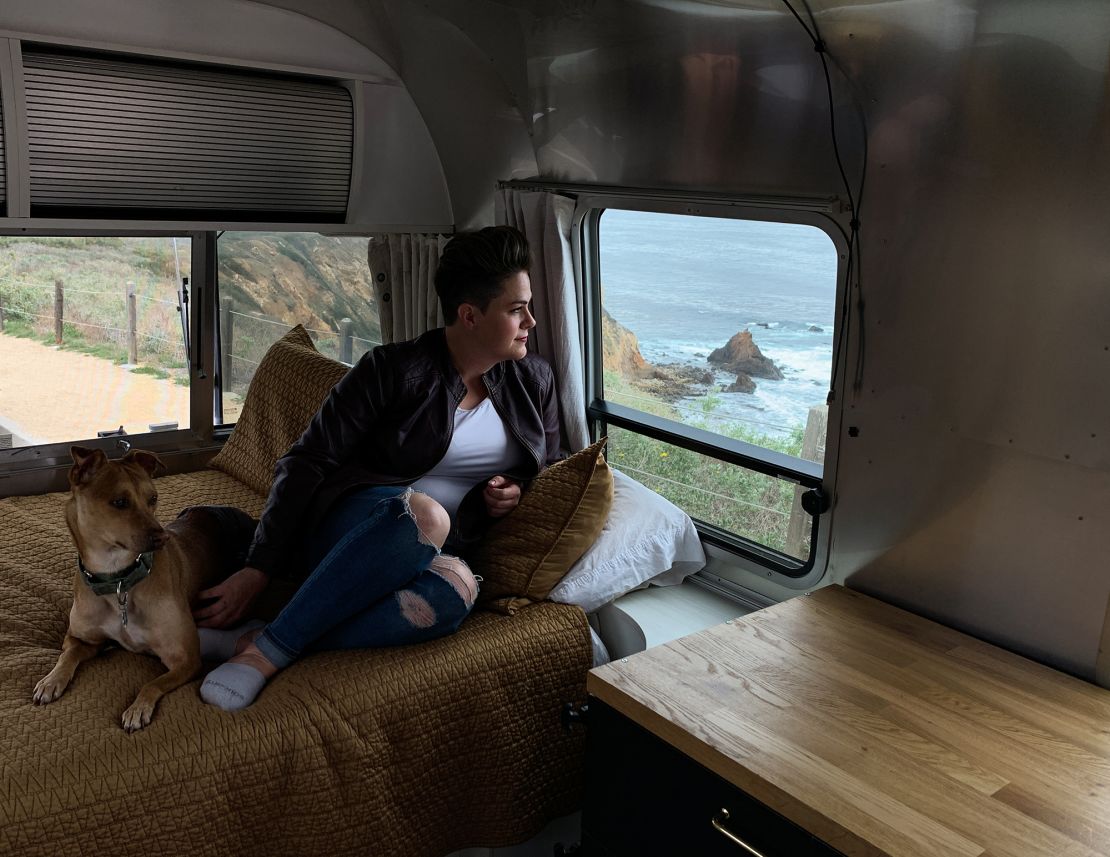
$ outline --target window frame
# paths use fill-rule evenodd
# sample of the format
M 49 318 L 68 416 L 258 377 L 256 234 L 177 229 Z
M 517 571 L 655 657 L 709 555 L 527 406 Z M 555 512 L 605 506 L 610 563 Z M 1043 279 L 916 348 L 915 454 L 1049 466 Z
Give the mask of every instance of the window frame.
M 120 237 L 125 238 L 168 237 L 189 237 L 191 271 L 189 288 L 190 322 L 189 398 L 190 426 L 174 430 L 105 437 L 83 437 L 4 450 L 0 463 L 0 497 L 33 494 L 67 488 L 66 475 L 72 463 L 70 449 L 74 444 L 102 450 L 110 457 L 119 457 L 126 449 L 139 448 L 153 452 L 165 458 L 187 456 L 181 467 L 167 464 L 171 472 L 181 469 L 192 469 L 193 458 L 200 455 L 206 460 L 218 446 L 213 437 L 213 379 L 212 364 L 214 325 L 212 277 L 213 269 L 214 232 L 194 229 L 163 229 L 13 228 L 0 226 L 0 235 L 7 237 L 36 238 Z
M 733 556 L 744 573 L 753 573 L 792 589 L 809 587 L 823 575 L 828 558 L 835 479 L 844 396 L 839 394 L 830 401 L 824 465 L 810 462 L 604 400 L 600 279 L 600 221 L 606 209 L 750 220 L 817 227 L 830 238 L 838 256 L 835 302 L 837 312 L 833 338 L 831 390 L 844 389 L 847 314 L 842 311 L 847 298 L 846 273 L 850 213 L 838 197 L 700 197 L 672 192 L 607 190 L 579 192 L 573 226 L 574 250 L 581 272 L 585 391 L 588 429 L 596 440 L 609 424 L 819 492 L 820 514 L 811 515 L 810 554 L 804 562 L 753 540 L 694 518 L 701 539 Z

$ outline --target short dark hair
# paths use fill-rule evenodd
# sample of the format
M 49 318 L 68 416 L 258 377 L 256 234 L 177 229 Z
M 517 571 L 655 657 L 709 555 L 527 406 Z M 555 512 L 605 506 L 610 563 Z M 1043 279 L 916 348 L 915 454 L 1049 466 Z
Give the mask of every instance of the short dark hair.
M 493 226 L 470 232 L 458 232 L 444 247 L 435 276 L 435 287 L 440 300 L 446 325 L 451 325 L 458 319 L 458 307 L 464 303 L 472 303 L 484 312 L 491 301 L 501 293 L 505 279 L 516 273 L 527 271 L 530 265 L 530 250 L 525 236 L 516 228 L 509 226 Z

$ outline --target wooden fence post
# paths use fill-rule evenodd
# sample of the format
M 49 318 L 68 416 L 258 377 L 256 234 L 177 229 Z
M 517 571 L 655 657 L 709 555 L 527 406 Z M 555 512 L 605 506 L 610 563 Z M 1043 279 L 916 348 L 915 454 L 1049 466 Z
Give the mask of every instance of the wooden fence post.
M 234 303 L 232 297 L 221 297 L 220 317 L 222 389 L 225 394 L 231 391 L 233 379 L 233 365 L 232 356 L 234 328 L 233 323 L 233 311 Z
M 826 404 L 810 408 L 803 437 L 801 456 L 805 460 L 823 462 L 824 458 L 824 450 L 827 432 L 827 420 L 828 408 Z M 810 529 L 805 525 L 810 521 L 810 517 L 801 507 L 801 496 L 807 489 L 798 485 L 794 491 L 794 497 L 788 525 L 785 551 L 789 556 L 800 557 L 803 542 Z
M 63 341 L 63 322 L 64 292 L 63 281 L 60 279 L 55 279 L 55 286 L 54 317 L 55 323 L 55 345 L 61 345 Z
M 353 348 L 352 335 L 351 331 L 353 323 L 350 318 L 342 318 L 339 323 L 340 342 L 339 357 L 340 362 L 350 365 L 352 362 Z
M 137 331 L 137 316 L 135 284 L 129 281 L 126 285 L 126 292 L 128 327 L 127 331 L 128 343 L 128 362 L 133 365 L 138 364 Z

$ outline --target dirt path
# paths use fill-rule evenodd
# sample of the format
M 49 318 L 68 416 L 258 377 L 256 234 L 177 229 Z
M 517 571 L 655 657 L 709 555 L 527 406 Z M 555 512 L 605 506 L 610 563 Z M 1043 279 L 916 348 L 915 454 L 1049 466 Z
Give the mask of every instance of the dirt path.
M 76 352 L 66 351 L 31 340 L 0 334 L 0 434 L 13 433 L 13 446 L 94 438 L 98 430 L 113 429 L 122 424 L 129 434 L 148 432 L 149 424 L 176 421 L 181 429 L 189 426 L 189 389 L 172 381 L 134 373 L 109 361 Z

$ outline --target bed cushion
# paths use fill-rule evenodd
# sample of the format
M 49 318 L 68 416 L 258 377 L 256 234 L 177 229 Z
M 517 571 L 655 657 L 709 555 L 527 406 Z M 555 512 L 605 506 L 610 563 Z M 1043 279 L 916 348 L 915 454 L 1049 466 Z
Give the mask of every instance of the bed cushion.
M 525 492 L 518 506 L 507 516 L 492 526 L 481 542 L 468 557 L 472 570 L 483 578 L 478 600 L 492 609 L 512 613 L 521 607 L 544 599 L 574 563 L 596 539 L 605 522 L 613 497 L 613 477 L 602 455 L 605 438 L 542 471 Z
M 298 324 L 273 344 L 265 354 L 252 379 L 238 420 L 230 438 L 210 463 L 212 467 L 238 479 L 259 493 L 268 493 L 276 463 L 302 434 L 331 389 L 346 372 L 348 367 L 319 353 L 304 327 Z

